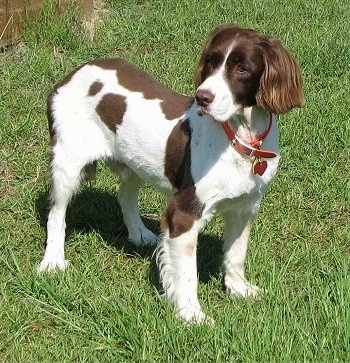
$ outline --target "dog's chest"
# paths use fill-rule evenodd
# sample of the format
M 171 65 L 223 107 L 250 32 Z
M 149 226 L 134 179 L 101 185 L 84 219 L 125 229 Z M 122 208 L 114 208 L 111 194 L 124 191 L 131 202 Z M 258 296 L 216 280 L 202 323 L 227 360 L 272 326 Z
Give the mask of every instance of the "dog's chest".
M 262 176 L 253 173 L 252 168 L 252 163 L 253 159 L 245 155 L 238 153 L 231 145 L 225 134 L 215 126 L 209 129 L 211 130 L 193 127 L 191 146 L 191 171 L 196 187 L 196 193 L 199 199 L 209 207 L 232 206 L 234 207 L 235 203 L 245 203 L 250 204 L 260 200 L 266 191 L 267 187 L 276 175 L 278 165 L 279 157 L 268 160 L 268 167 Z

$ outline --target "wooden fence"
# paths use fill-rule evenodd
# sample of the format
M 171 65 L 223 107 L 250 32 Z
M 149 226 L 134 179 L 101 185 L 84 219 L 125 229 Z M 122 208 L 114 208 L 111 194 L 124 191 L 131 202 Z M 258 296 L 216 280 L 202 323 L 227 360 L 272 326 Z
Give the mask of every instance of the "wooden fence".
M 88 15 L 92 14 L 93 10 L 93 0 L 19 0 L 0 0 L 0 46 L 8 45 L 17 41 L 20 37 L 22 30 L 22 22 L 23 18 L 34 18 L 38 16 L 43 8 L 46 1 L 55 1 L 57 7 L 58 13 L 64 12 L 70 4 L 82 8 L 85 14 Z

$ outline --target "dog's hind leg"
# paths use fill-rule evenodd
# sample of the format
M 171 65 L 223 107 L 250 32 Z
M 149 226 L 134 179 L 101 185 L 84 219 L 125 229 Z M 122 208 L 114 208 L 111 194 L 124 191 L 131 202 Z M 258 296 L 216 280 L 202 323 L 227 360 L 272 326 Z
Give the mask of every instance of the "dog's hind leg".
M 117 170 L 120 176 L 120 185 L 118 195 L 118 199 L 123 215 L 123 219 L 128 231 L 128 239 L 133 243 L 138 245 L 141 244 L 153 244 L 157 242 L 157 236 L 145 226 L 141 218 L 138 205 L 138 194 L 143 182 L 131 169 L 126 166 L 119 164 L 111 164 L 110 167 Z
M 52 176 L 51 201 L 51 206 L 47 223 L 47 236 L 46 247 L 44 256 L 36 270 L 39 272 L 58 270 L 64 270 L 67 265 L 64 255 L 65 229 L 66 227 L 65 218 L 67 206 L 74 192 L 78 187 L 81 179 L 83 175 L 82 171 L 85 163 L 68 153 L 60 144 L 55 144 L 51 167 Z

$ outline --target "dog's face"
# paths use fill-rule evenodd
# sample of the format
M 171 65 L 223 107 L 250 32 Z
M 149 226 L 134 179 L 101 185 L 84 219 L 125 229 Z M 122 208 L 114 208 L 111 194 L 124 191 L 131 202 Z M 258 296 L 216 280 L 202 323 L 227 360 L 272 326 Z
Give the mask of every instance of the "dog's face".
M 281 44 L 277 39 L 266 36 L 252 30 L 242 29 L 230 24 L 226 24 L 214 30 L 205 45 L 198 66 L 195 79 L 196 91 L 196 98 L 199 108 L 199 112 L 209 113 L 217 122 L 225 122 L 239 110 L 245 107 L 257 105 L 274 113 L 283 113 L 294 107 L 300 107 L 304 101 L 299 67 L 292 56 Z

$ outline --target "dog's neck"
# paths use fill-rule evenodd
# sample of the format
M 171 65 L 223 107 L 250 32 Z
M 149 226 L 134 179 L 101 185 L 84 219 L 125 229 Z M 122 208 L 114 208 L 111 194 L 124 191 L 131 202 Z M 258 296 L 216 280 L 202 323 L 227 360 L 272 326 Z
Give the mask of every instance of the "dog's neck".
M 263 133 L 268 128 L 269 122 L 269 112 L 257 106 L 253 106 L 244 108 L 240 111 L 231 117 L 229 121 L 230 126 L 237 134 L 241 138 L 247 141 L 252 140 Z

